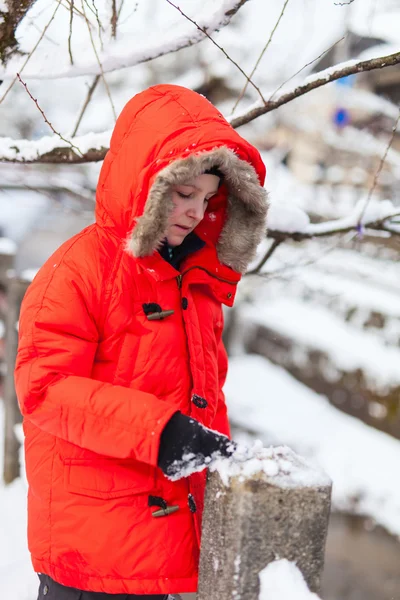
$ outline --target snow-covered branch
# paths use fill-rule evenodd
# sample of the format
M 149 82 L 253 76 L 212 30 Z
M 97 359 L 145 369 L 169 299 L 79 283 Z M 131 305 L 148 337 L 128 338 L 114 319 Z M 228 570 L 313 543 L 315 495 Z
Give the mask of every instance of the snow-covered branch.
M 350 75 L 400 64 L 400 52 L 386 56 L 362 61 L 351 60 L 333 66 L 318 73 L 308 76 L 301 85 L 297 85 L 294 89 L 282 90 L 279 95 L 275 94 L 275 98 L 268 101 L 264 104 L 258 102 L 251 107 L 247 112 L 230 118 L 231 125 L 235 128 L 248 123 L 262 115 L 272 111 L 285 104 L 303 95 L 328 83 Z M 269 95 L 264 93 L 264 97 Z
M 5 3 L 2 3 L 0 7 L 0 63 L 5 65 L 12 55 L 18 52 L 18 42 L 15 36 L 16 28 L 36 1 L 37 0 L 5 0 Z
M 357 232 L 361 236 L 368 230 L 386 232 L 390 235 L 400 235 L 400 212 L 399 207 L 395 207 L 389 199 L 384 201 L 372 201 L 367 204 L 360 200 L 350 214 L 340 219 L 329 220 L 321 223 L 310 223 L 309 217 L 302 209 L 291 204 L 281 203 L 272 203 L 269 211 L 267 237 L 273 239 L 272 243 L 258 264 L 252 269 L 248 271 L 247 275 L 259 274 L 262 268 L 272 255 L 283 242 L 290 240 L 298 242 L 317 237 L 327 237 L 347 233 L 351 231 Z
M 96 162 L 103 160 L 108 149 L 112 131 L 111 130 L 96 134 L 91 133 L 83 136 L 74 137 L 67 141 L 63 141 L 57 136 L 46 136 L 37 141 L 23 140 L 15 140 L 11 138 L 0 138 L 0 162 L 29 163 L 52 163 L 57 164 L 61 163 L 66 164 Z M 75 151 L 73 147 L 79 148 L 80 153 Z
M 362 234 L 362 230 L 377 230 L 384 231 L 392 226 L 392 232 L 396 229 L 390 222 L 393 218 L 400 217 L 399 207 L 395 207 L 390 200 L 371 202 L 366 206 L 363 201 L 359 201 L 351 213 L 344 217 L 320 223 L 310 223 L 307 215 L 300 208 L 295 212 L 279 205 L 271 205 L 269 220 L 268 237 L 278 240 L 291 239 L 297 241 L 318 237 L 324 237 L 353 231 L 357 231 Z
M 247 0 L 220 0 L 209 14 L 204 14 L 204 8 L 200 9 L 200 13 L 192 18 L 197 23 L 198 28 L 188 21 L 183 19 L 179 27 L 170 27 L 162 38 L 156 41 L 154 37 L 147 36 L 133 42 L 131 33 L 119 36 L 118 40 L 111 41 L 108 46 L 99 56 L 103 72 L 105 73 L 136 65 L 196 44 L 203 40 L 209 35 L 227 25 L 233 17 Z M 24 71 L 24 79 L 52 79 L 64 77 L 75 77 L 85 75 L 97 75 L 102 73 L 97 59 L 92 60 L 88 58 L 87 45 L 74 47 L 74 65 L 68 63 L 60 64 L 59 57 L 42 56 L 38 52 L 36 57 Z M 20 69 L 22 63 L 14 57 L 4 69 L 0 68 L 0 79 L 12 79 Z

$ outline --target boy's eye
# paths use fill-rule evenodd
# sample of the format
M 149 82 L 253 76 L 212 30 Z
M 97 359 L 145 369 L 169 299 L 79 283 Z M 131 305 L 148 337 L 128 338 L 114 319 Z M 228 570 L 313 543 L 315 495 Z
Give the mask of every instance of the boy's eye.
M 185 199 L 189 199 L 192 195 L 191 193 L 189 194 L 185 194 L 179 191 L 177 191 L 177 193 L 180 197 Z

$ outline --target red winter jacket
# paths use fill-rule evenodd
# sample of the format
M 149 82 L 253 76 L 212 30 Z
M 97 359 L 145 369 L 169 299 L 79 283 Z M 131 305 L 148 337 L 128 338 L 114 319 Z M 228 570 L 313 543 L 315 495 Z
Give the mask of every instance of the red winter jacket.
M 29 288 L 22 306 L 15 384 L 24 420 L 29 515 L 28 538 L 34 569 L 67 586 L 107 593 L 151 594 L 196 591 L 197 582 L 200 522 L 205 481 L 205 472 L 171 483 L 157 466 L 160 435 L 167 421 L 178 410 L 221 432 L 230 433 L 222 389 L 228 364 L 221 338 L 223 323 L 221 304 L 232 306 L 238 281 L 254 253 L 265 227 L 266 193 L 262 187 L 265 173 L 259 153 L 235 132 L 214 107 L 204 97 L 178 86 L 158 85 L 136 96 L 127 104 L 117 122 L 97 187 L 96 222 L 62 245 L 43 266 Z M 172 205 L 170 188 L 216 165 L 225 175 L 224 182 L 195 232 L 206 245 L 183 261 L 179 273 L 156 252 L 165 235 L 168 215 Z M 176 512 L 159 518 L 152 515 L 159 509 L 156 502 L 179 507 Z M 162 320 L 149 318 L 158 309 L 174 311 Z

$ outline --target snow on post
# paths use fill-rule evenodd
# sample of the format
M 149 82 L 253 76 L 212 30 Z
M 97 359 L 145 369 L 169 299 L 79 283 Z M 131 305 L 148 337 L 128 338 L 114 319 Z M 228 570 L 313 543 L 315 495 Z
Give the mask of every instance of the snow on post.
M 285 559 L 296 564 L 311 591 L 318 593 L 324 560 L 324 554 L 330 509 L 331 483 L 328 476 L 286 447 L 260 448 L 256 446 L 241 457 L 239 451 L 233 460 L 222 460 L 212 467 L 207 485 L 203 521 L 198 600 L 213 598 L 220 600 L 258 600 L 260 593 L 260 572 L 276 560 Z

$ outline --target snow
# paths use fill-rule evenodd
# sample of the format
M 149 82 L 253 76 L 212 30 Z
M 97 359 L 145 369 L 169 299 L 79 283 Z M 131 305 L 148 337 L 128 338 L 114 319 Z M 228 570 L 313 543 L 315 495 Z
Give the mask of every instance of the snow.
M 398 25 L 399 13 L 399 8 L 396 3 L 385 0 L 380 0 L 379 8 L 374 0 L 364 0 L 361 2 L 354 2 L 351 8 L 350 15 L 351 29 L 360 36 L 373 37 L 391 42 L 395 44 L 400 42 L 400 34 Z
M 21 272 L 20 277 L 23 280 L 27 282 L 32 282 L 38 271 L 38 269 L 26 269 Z
M 17 250 L 16 244 L 11 240 L 7 238 L 4 238 L 0 237 L 0 254 L 8 254 L 12 255 L 16 253 L 16 248 Z
M 284 446 L 264 448 L 259 440 L 252 447 L 248 448 L 239 445 L 232 458 L 221 458 L 210 464 L 210 471 L 217 471 L 225 485 L 229 486 L 231 478 L 235 477 L 243 481 L 262 473 L 268 482 L 279 487 L 289 488 L 330 486 L 330 480 L 321 470 L 310 464 L 304 459 L 293 452 L 290 448 Z
M 320 223 L 310 223 L 310 219 L 304 210 L 294 202 L 290 203 L 280 199 L 271 202 L 268 218 L 268 229 L 285 233 L 294 233 L 296 232 L 311 236 L 331 233 L 339 230 L 348 229 L 356 229 L 360 220 L 362 225 L 366 226 L 371 225 L 379 221 L 385 221 L 400 215 L 400 211 L 399 207 L 395 207 L 392 202 L 388 200 L 378 201 L 372 198 L 368 202 L 364 199 L 359 201 L 349 214 L 339 219 L 325 221 Z
M 32 161 L 56 148 L 70 148 L 73 143 L 75 153 L 79 156 L 79 152 L 84 154 L 91 149 L 101 150 L 102 148 L 108 149 L 111 137 L 112 129 L 101 133 L 89 133 L 83 136 L 72 138 L 67 141 L 62 140 L 59 136 L 54 135 L 50 136 L 44 136 L 38 140 L 28 140 L 24 139 L 18 140 L 6 137 L 0 138 L 0 157 L 9 161 L 24 162 Z
M 26 502 L 27 488 L 24 479 L 20 478 L 6 487 L 0 481 L 0 598 L 13 598 L 17 600 L 31 600 L 36 597 L 38 582 L 36 574 L 32 570 L 26 539 L 27 518 L 26 509 Z M 3 403 L 0 398 L 0 430 L 3 431 L 4 412 Z M 2 472 L 3 458 L 3 444 L 0 444 L 0 466 Z
M 291 339 L 296 346 L 318 351 L 328 356 L 337 371 L 330 374 L 333 380 L 340 378 L 341 372 L 353 372 L 360 369 L 370 387 L 383 394 L 393 387 L 400 385 L 400 349 L 393 347 L 385 347 L 378 336 L 373 333 L 358 330 L 324 308 L 319 306 L 314 306 L 299 302 L 295 299 L 281 297 L 266 304 L 262 302 L 250 305 L 246 305 L 241 308 L 241 315 L 248 326 L 253 323 L 265 326 Z M 300 353 L 298 359 L 300 363 L 303 359 Z
M 295 564 L 285 559 L 270 562 L 259 574 L 260 582 L 260 587 L 259 600 L 318 600 L 319 597 L 314 593 L 310 592 L 302 574 Z
M 400 461 L 400 442 L 388 435 L 366 425 L 357 419 L 347 415 L 330 405 L 327 399 L 302 385 L 281 368 L 273 365 L 261 357 L 249 355 L 231 358 L 225 390 L 230 417 L 233 424 L 253 432 L 252 437 L 260 437 L 264 444 L 287 445 L 326 472 L 333 482 L 332 498 L 334 509 L 367 516 L 395 535 L 400 535 L 400 489 L 396 475 Z
M 294 203 L 290 203 L 287 201 L 281 200 L 277 202 L 271 201 L 268 213 L 268 228 L 275 231 L 279 231 L 291 233 L 307 231 L 310 224 L 310 220 L 306 212 Z
M 164 3 L 163 12 L 168 23 L 164 23 L 164 29 L 162 34 L 155 28 L 147 27 L 135 31 L 121 32 L 116 41 L 109 42 L 108 46 L 101 51 L 100 45 L 97 49 L 99 62 L 94 52 L 87 51 L 91 43 L 87 35 L 73 46 L 74 64 L 69 65 L 67 52 L 63 55 L 64 63 L 59 53 L 49 53 L 39 48 L 23 71 L 23 80 L 34 79 L 42 79 L 68 77 L 78 77 L 84 75 L 95 75 L 110 72 L 139 64 L 197 43 L 206 38 L 205 34 L 201 29 L 205 30 L 210 35 L 230 22 L 230 12 L 235 10 L 241 0 L 220 0 L 216 6 L 214 1 L 205 0 L 197 7 L 199 12 L 194 14 L 189 8 L 188 12 L 192 19 L 198 24 L 199 29 L 168 4 Z M 26 57 L 13 57 L 5 68 L 0 67 L 0 80 L 13 79 L 16 72 L 20 72 Z M 186 12 L 184 5 L 181 9 Z M 135 43 L 131 44 L 134 36 Z

